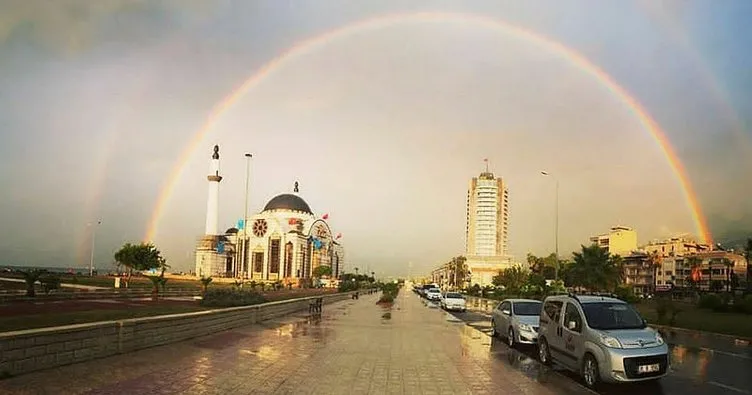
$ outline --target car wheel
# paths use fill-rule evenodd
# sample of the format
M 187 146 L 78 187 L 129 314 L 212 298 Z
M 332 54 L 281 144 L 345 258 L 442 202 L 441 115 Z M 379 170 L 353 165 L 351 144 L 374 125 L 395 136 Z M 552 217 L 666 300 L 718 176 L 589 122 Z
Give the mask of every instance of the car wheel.
M 508 331 L 507 338 L 507 344 L 510 348 L 514 348 L 515 344 L 514 331 L 512 327 L 510 327 Z
M 551 365 L 551 359 L 549 350 L 548 345 L 545 338 L 541 338 L 538 344 L 538 356 L 541 363 L 545 365 Z
M 592 389 L 597 386 L 600 379 L 599 374 L 598 364 L 594 357 L 590 354 L 587 354 L 584 359 L 583 363 L 582 372 L 582 376 L 586 386 Z

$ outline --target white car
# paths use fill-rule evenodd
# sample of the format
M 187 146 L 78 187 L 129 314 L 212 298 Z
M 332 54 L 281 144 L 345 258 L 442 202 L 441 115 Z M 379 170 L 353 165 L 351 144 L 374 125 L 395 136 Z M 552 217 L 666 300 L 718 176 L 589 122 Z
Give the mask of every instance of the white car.
M 500 335 L 506 337 L 509 347 L 513 347 L 517 344 L 536 344 L 538 339 L 538 334 L 540 314 L 542 304 L 539 300 L 521 299 L 507 299 L 498 304 L 492 313 L 492 319 L 491 323 L 494 336 Z
M 441 293 L 439 289 L 437 288 L 431 288 L 426 291 L 426 299 L 430 300 L 431 301 L 440 301 L 441 299 Z
M 443 295 L 441 301 L 441 307 L 446 310 L 455 310 L 465 312 L 466 310 L 466 301 L 463 295 L 459 293 L 453 292 L 448 292 Z

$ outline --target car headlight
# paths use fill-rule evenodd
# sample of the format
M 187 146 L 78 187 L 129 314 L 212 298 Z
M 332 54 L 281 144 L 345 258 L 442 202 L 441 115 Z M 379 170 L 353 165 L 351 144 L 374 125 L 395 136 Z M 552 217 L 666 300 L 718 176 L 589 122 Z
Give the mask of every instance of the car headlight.
M 655 339 L 658 346 L 663 345 L 665 342 L 660 333 L 656 332 L 655 335 Z
M 605 346 L 611 348 L 622 348 L 622 346 L 620 342 L 614 337 L 604 334 L 600 334 L 600 342 Z
M 519 324 L 519 328 L 521 331 L 525 331 L 532 332 L 533 330 L 531 326 L 526 324 Z

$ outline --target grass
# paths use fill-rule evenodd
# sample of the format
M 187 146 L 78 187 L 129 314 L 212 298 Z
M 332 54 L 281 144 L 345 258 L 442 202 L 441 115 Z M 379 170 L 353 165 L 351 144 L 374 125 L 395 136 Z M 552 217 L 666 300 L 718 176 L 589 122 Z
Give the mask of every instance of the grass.
M 60 276 L 62 283 L 96 286 L 114 289 L 114 284 L 115 278 L 108 276 L 97 276 L 93 277 L 64 274 Z M 169 278 L 166 285 L 166 289 L 202 289 L 202 284 L 198 279 L 193 280 Z M 141 277 L 133 276 L 130 281 L 129 288 L 134 289 L 151 289 L 153 286 L 151 280 L 146 277 Z M 22 278 L 21 274 L 15 273 L 2 273 L 0 277 Z M 210 287 L 214 287 L 231 286 L 232 284 L 221 283 L 217 282 L 210 285 Z M 124 278 L 121 278 L 121 289 L 125 288 Z M 16 283 L 22 285 L 21 289 L 25 289 L 24 283 Z M 9 282 L 0 282 L 2 284 L 9 284 Z
M 77 311 L 10 316 L 3 317 L 0 321 L 0 332 L 40 328 L 93 322 L 145 317 L 192 312 L 210 309 L 209 307 L 203 307 L 197 303 L 193 305 L 158 305 L 138 307 L 120 310 L 114 309 L 98 309 L 82 311 Z M 279 291 L 262 294 L 270 301 L 275 301 L 299 298 L 308 296 L 330 294 L 335 292 L 326 290 L 314 289 L 307 290 Z
M 677 302 L 677 306 L 683 311 L 676 317 L 676 321 L 673 326 L 686 329 L 740 336 L 752 338 L 752 315 L 737 313 L 724 313 L 701 309 L 694 305 L 686 303 Z M 643 302 L 635 306 L 643 316 L 650 323 L 658 323 L 658 317 L 656 311 L 656 304 L 653 302 Z
M 71 312 L 66 312 L 54 314 L 23 315 L 8 317 L 4 317 L 0 322 L 0 332 L 40 328 L 85 323 L 135 318 L 191 312 L 204 310 L 206 309 L 198 305 L 192 306 L 182 305 L 178 305 L 166 306 L 152 306 L 129 309 L 117 310 L 94 310 Z

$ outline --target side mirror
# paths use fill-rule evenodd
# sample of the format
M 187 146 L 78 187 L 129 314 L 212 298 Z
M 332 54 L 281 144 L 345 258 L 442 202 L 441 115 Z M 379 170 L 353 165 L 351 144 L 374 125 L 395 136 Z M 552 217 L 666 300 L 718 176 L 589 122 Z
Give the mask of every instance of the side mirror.
M 509 310 L 502 310 L 502 313 L 505 315 L 510 315 L 511 313 L 511 311 Z
M 575 330 L 577 326 L 577 325 L 575 321 L 569 321 L 567 324 L 567 328 L 570 330 Z

